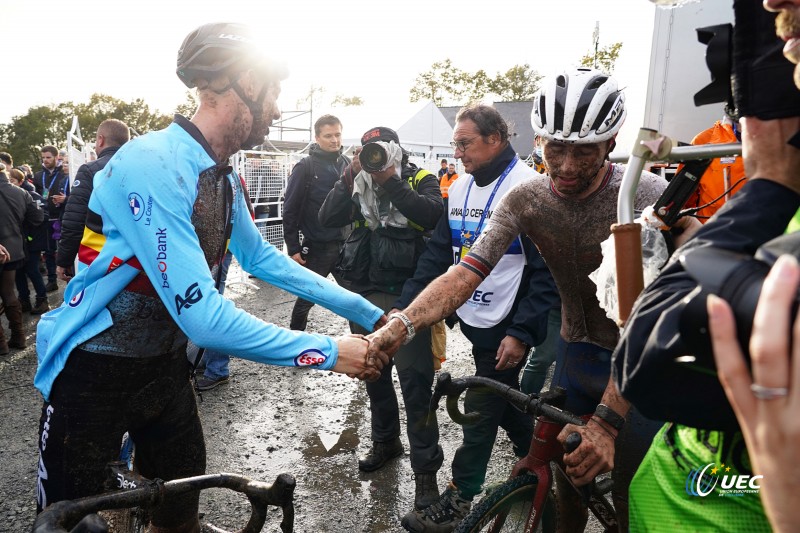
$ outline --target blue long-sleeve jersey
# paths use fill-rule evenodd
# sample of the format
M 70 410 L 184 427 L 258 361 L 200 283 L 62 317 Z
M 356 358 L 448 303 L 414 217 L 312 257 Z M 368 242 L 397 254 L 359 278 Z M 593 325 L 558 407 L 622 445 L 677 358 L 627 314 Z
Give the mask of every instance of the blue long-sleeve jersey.
M 37 328 L 38 368 L 34 383 L 46 400 L 71 351 L 78 346 L 101 354 L 114 354 L 123 349 L 143 356 L 149 349 L 153 356 L 179 346 L 186 336 L 200 346 L 263 363 L 331 369 L 337 362 L 337 344 L 327 336 L 286 330 L 258 319 L 237 307 L 217 292 L 212 272 L 225 253 L 226 244 L 246 271 L 276 286 L 328 308 L 370 330 L 382 314 L 380 309 L 294 262 L 263 239 L 251 219 L 238 177 L 224 162 L 216 161 L 211 149 L 195 126 L 181 116 L 167 128 L 128 142 L 95 178 L 85 233 L 79 252 L 81 271 L 67 286 L 64 305 L 44 315 Z

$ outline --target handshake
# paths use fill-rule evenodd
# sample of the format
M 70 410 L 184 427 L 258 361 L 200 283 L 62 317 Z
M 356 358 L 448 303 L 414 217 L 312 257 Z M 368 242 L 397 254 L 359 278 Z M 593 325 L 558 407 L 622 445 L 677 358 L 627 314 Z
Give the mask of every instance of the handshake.
M 405 338 L 406 329 L 402 322 L 398 320 L 389 322 L 385 315 L 375 325 L 375 331 L 368 335 L 352 334 L 336 338 L 339 354 L 337 364 L 333 367 L 334 372 L 344 373 L 351 377 L 366 381 L 376 381 L 380 376 L 381 371 L 389 362 L 391 358 L 399 348 Z

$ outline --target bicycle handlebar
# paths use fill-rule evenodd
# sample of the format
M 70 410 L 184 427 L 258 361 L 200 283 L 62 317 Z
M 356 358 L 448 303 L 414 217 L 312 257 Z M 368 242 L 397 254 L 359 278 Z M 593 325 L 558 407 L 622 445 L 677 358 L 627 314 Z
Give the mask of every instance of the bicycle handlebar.
M 272 485 L 235 474 L 223 473 L 198 476 L 170 481 L 148 480 L 128 471 L 123 462 L 108 463 L 112 474 L 124 486 L 133 488 L 77 499 L 54 503 L 38 515 L 33 527 L 33 533 L 66 533 L 79 524 L 86 533 L 98 533 L 107 531 L 106 523 L 95 515 L 96 511 L 137 507 L 151 507 L 157 505 L 168 495 L 174 495 L 211 488 L 224 488 L 244 493 L 251 503 L 251 516 L 241 533 L 256 533 L 261 531 L 265 522 L 268 506 L 281 507 L 283 514 L 280 528 L 285 533 L 293 532 L 294 515 L 293 496 L 296 483 L 292 475 L 280 474 Z
M 460 396 L 468 387 L 485 387 L 506 400 L 523 412 L 536 416 L 544 416 L 557 423 L 565 425 L 570 424 L 581 426 L 585 425 L 584 421 L 578 417 L 555 406 L 565 399 L 563 389 L 552 393 L 545 393 L 541 395 L 534 394 L 528 395 L 509 386 L 489 378 L 478 376 L 471 376 L 454 379 L 448 372 L 441 372 L 439 376 L 431 399 L 430 410 L 435 412 L 442 396 L 447 396 L 446 405 L 448 413 L 453 420 L 461 425 L 475 423 L 480 416 L 478 412 L 462 413 L 458 406 L 458 400 Z M 582 441 L 579 433 L 573 433 L 568 436 L 565 449 L 569 453 L 578 447 Z

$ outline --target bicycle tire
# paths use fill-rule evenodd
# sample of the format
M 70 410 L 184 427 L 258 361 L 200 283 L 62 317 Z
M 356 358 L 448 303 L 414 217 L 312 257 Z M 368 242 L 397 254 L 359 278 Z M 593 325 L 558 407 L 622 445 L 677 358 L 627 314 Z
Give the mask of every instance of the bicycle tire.
M 483 531 L 492 532 L 524 532 L 530 514 L 532 501 L 538 485 L 538 477 L 532 474 L 526 474 L 510 479 L 482 499 L 460 523 L 454 533 L 475 533 Z M 544 533 L 553 533 L 555 529 L 556 516 L 555 505 L 552 495 L 548 495 L 545 502 L 540 523 L 536 531 Z

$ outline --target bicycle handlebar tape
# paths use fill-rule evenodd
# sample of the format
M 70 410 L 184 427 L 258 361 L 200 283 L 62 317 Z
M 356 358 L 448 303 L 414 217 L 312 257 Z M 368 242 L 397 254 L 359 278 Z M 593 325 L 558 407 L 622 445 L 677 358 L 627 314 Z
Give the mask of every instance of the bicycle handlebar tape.
M 642 260 L 641 233 L 641 226 L 636 222 L 624 224 L 612 224 L 611 229 L 615 242 L 615 256 L 617 273 L 616 277 L 618 298 L 619 320 L 618 327 L 624 325 L 630 315 L 634 302 L 644 287 Z

